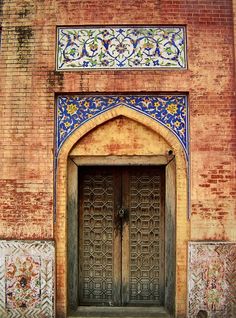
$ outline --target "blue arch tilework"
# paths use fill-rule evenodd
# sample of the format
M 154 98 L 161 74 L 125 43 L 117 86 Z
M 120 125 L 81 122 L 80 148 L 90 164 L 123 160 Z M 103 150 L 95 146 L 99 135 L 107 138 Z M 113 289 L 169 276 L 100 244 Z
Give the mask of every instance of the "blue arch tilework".
M 179 140 L 184 150 L 187 161 L 189 156 L 188 127 L 188 118 L 187 95 L 147 95 L 143 96 L 139 95 L 94 95 L 90 96 L 72 95 L 60 95 L 57 99 L 57 116 L 56 139 L 56 157 L 67 138 L 79 127 L 93 118 L 105 112 L 118 106 L 123 105 L 144 114 L 169 129 Z
M 57 70 L 75 70 L 118 69 L 150 69 L 148 68 L 161 69 L 165 68 L 172 69 L 184 69 L 187 67 L 186 54 L 186 32 L 184 26 L 132 26 L 128 27 L 122 26 L 107 26 L 105 27 L 59 27 L 57 31 Z

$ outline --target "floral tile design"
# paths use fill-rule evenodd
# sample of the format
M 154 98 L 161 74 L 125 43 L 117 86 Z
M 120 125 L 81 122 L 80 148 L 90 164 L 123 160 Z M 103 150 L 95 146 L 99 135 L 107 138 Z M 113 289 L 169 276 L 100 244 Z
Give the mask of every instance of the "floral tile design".
M 186 56 L 186 41 L 185 28 L 178 26 L 166 26 L 126 27 L 122 26 L 118 27 L 107 26 L 106 28 L 102 27 L 94 28 L 96 27 L 59 27 L 57 35 L 57 70 L 114 69 L 139 69 L 154 68 L 183 69 L 187 67 Z
M 189 307 L 188 316 L 189 318 L 196 317 L 200 310 L 207 312 L 207 317 L 212 318 L 232 318 L 236 317 L 236 243 L 226 242 L 189 242 L 189 276 L 188 283 L 189 289 L 188 293 L 189 297 L 188 302 Z
M 5 274 L 6 284 L 6 288 L 7 292 L 6 297 L 6 308 L 10 309 L 14 308 L 23 308 L 36 307 L 40 305 L 41 298 L 40 291 L 40 257 L 23 256 L 15 255 L 13 256 L 6 256 L 5 260 L 6 276 Z
M 121 105 L 125 106 L 142 113 L 151 118 L 172 131 L 179 140 L 182 145 L 187 158 L 188 160 L 188 118 L 187 97 L 184 95 L 159 95 L 153 96 L 147 95 L 143 96 L 139 95 L 131 96 L 126 95 L 120 96 L 111 95 L 95 96 L 67 95 L 60 95 L 57 99 L 57 108 L 56 157 L 62 145 L 65 141 L 75 130 L 86 122 L 106 111 Z
M 10 317 L 14 318 L 23 317 L 29 318 L 33 317 L 52 318 L 54 317 L 54 264 L 55 260 L 54 243 L 49 241 L 0 241 L 0 318 Z

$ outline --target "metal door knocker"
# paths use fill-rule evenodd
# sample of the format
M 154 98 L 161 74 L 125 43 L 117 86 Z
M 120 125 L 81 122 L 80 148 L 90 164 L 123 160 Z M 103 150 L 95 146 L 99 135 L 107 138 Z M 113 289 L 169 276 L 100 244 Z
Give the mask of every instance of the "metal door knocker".
M 118 214 L 120 218 L 124 218 L 127 211 L 127 209 L 121 208 L 118 212 Z

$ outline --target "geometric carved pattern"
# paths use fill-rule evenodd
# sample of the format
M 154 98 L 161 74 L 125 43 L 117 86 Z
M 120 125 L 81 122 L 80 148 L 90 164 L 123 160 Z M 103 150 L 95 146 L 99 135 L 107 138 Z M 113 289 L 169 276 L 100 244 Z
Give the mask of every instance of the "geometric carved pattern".
M 178 26 L 171 27 L 171 26 L 121 27 L 109 26 L 105 28 L 99 27 L 58 27 L 57 52 L 57 68 L 58 70 L 119 69 L 151 69 L 149 68 L 160 69 L 166 68 L 173 69 L 181 69 L 186 68 L 186 49 L 185 28 Z
M 131 176 L 130 189 L 130 278 L 130 302 L 144 302 L 158 305 L 162 305 L 162 301 L 160 276 L 163 276 L 163 271 L 161 267 L 161 220 L 161 181 L 160 176 L 143 175 L 137 176 Z
M 79 209 L 80 213 L 79 224 L 79 305 L 119 305 L 136 304 L 163 305 L 164 288 L 163 283 L 164 276 L 163 259 L 163 220 L 162 197 L 162 175 L 160 169 L 151 167 L 141 168 L 115 167 L 99 168 L 92 167 L 79 169 Z M 120 217 L 119 210 L 122 206 L 126 210 L 124 218 Z
M 190 318 L 195 317 L 200 310 L 206 311 L 208 315 L 207 317 L 222 318 L 236 318 L 236 243 L 224 242 L 190 242 L 189 245 L 189 301 L 189 308 L 188 317 Z
M 24 317 L 28 318 L 35 317 L 54 317 L 54 243 L 49 241 L 0 241 L 0 317 L 13 317 L 11 318 Z
M 188 116 L 187 97 L 184 95 L 131 95 L 109 95 L 99 96 L 61 95 L 57 97 L 57 106 L 56 149 L 56 158 L 62 145 L 66 140 L 74 131 L 93 118 L 109 110 L 122 105 L 144 114 L 167 128 L 178 138 L 183 148 L 187 159 L 188 157 Z
M 80 221 L 80 264 L 84 266 L 80 266 L 80 288 L 79 292 L 80 304 L 92 303 L 103 304 L 111 303 L 113 298 L 112 290 L 113 286 L 113 224 L 114 202 L 114 188 L 112 175 L 104 175 L 100 174 L 94 175 L 90 173 L 84 175 L 83 180 L 80 180 L 82 186 L 82 190 L 80 194 L 80 209 L 82 213 Z

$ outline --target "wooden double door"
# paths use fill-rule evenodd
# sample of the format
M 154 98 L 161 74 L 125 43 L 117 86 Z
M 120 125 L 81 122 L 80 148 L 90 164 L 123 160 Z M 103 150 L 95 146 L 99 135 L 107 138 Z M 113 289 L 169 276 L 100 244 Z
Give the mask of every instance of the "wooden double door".
M 114 306 L 162 306 L 164 302 L 164 211 L 163 205 L 164 191 L 164 168 L 152 166 L 146 167 L 141 166 L 123 167 L 114 167 L 88 167 L 79 169 L 79 296 L 79 305 Z

